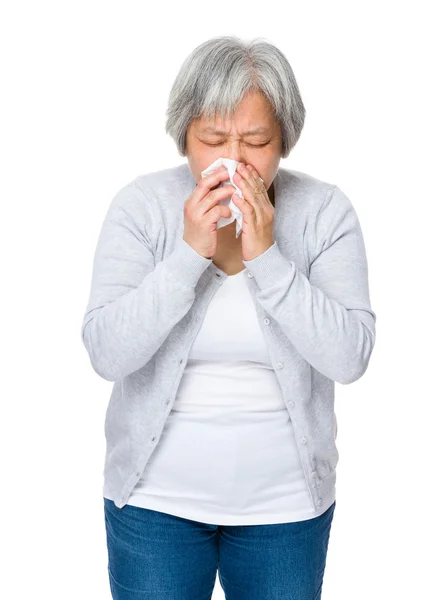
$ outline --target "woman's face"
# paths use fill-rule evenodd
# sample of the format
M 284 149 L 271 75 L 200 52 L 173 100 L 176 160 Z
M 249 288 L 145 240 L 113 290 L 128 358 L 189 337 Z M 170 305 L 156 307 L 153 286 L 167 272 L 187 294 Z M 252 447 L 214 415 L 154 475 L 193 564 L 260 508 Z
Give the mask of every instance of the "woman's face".
M 187 132 L 186 145 L 186 154 L 192 174 L 197 182 L 201 179 L 201 172 L 219 157 L 233 159 L 246 165 L 251 164 L 263 180 L 267 191 L 270 187 L 278 170 L 281 156 L 281 132 L 279 123 L 275 120 L 270 104 L 263 94 L 256 92 L 249 92 L 242 100 L 232 118 L 225 121 L 218 117 L 211 119 L 196 119 L 192 121 Z

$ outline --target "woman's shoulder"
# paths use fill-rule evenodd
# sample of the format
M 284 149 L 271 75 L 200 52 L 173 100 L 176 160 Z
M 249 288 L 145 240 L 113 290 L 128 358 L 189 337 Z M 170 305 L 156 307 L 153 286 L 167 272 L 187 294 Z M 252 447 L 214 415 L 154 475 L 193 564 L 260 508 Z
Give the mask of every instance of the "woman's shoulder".
M 148 172 L 137 175 L 118 190 L 112 200 L 110 208 L 117 208 L 134 215 L 138 213 L 144 216 L 151 214 L 154 219 L 154 214 L 167 209 L 171 211 L 176 205 L 181 206 L 186 194 L 190 194 L 196 185 L 187 163 Z
M 190 187 L 191 188 L 195 187 L 195 181 L 187 163 L 152 171 L 141 174 L 134 179 L 135 183 L 148 192 L 160 196 Z
M 137 185 L 148 194 L 154 195 L 159 198 L 167 195 L 171 198 L 180 192 L 182 198 L 185 193 L 191 194 L 196 184 L 187 162 L 178 165 L 140 174 L 128 185 Z M 314 204 L 315 198 L 319 197 L 324 200 L 337 186 L 332 183 L 328 182 L 302 171 L 285 167 L 279 167 L 276 177 L 282 193 L 286 196 L 291 195 L 300 195 L 311 198 Z
M 333 191 L 336 185 L 309 174 L 305 172 L 290 168 L 280 167 L 276 176 L 280 185 L 280 189 L 284 196 L 300 196 L 309 200 L 314 204 L 315 199 L 320 198 L 323 202 L 329 193 Z

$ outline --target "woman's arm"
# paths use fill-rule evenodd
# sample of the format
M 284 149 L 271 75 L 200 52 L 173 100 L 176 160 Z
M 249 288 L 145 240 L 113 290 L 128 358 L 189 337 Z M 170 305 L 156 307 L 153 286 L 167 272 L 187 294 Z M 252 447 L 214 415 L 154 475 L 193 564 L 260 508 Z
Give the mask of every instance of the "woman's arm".
M 135 180 L 120 190 L 113 199 L 103 222 L 94 257 L 90 296 L 82 324 L 82 341 L 88 352 L 93 370 L 106 380 L 115 381 L 143 367 L 158 350 L 173 328 L 189 310 L 195 299 L 195 287 L 200 277 L 212 261 L 200 255 L 181 238 L 170 256 L 155 266 L 150 237 L 145 228 L 151 226 L 150 211 L 150 200 Z
M 353 382 L 361 377 L 366 371 L 375 341 L 375 329 L 376 315 L 370 307 L 367 260 L 362 232 L 356 212 L 349 199 L 338 187 L 334 186 L 315 219 L 314 254 L 308 278 L 297 269 L 294 263 L 283 256 L 275 242 L 267 251 L 250 261 L 242 261 L 253 274 L 260 288 L 257 293 L 258 302 L 275 319 L 298 352 L 317 370 L 334 381 L 345 384 Z

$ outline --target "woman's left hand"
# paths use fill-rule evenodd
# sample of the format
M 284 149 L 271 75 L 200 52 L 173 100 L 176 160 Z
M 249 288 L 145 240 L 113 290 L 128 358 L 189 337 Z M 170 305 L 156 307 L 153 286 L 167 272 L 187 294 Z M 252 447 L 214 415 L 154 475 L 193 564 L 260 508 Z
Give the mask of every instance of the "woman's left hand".
M 271 203 L 266 189 L 254 167 L 239 162 L 234 177 L 234 182 L 241 191 L 245 198 L 241 198 L 235 193 L 231 199 L 243 214 L 242 239 L 242 260 L 250 261 L 263 253 L 274 244 L 274 236 L 273 229 L 275 208 Z

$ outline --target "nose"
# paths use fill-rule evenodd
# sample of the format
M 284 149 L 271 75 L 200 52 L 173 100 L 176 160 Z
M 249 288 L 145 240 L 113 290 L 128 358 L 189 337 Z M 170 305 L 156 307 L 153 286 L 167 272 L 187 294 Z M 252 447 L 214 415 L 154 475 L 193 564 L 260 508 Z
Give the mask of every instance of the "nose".
M 247 164 L 247 161 L 241 147 L 241 142 L 233 141 L 228 141 L 225 147 L 225 156 L 230 159 Z

